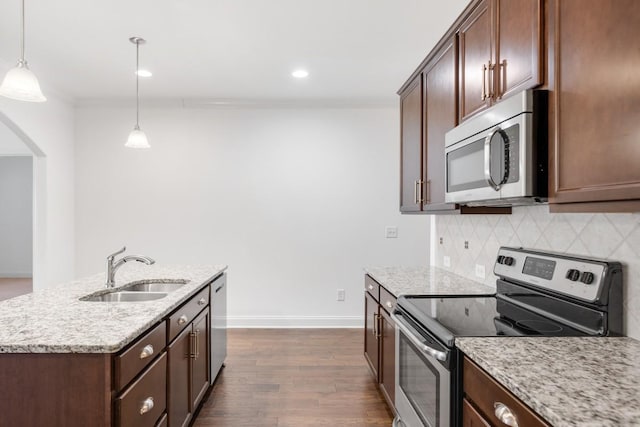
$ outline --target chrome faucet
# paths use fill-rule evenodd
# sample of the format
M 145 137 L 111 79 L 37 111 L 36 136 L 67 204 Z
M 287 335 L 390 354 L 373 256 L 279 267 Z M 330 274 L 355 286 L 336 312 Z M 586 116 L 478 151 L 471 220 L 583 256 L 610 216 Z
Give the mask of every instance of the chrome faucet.
M 132 255 L 123 257 L 117 261 L 114 262 L 116 256 L 125 252 L 126 248 L 127 247 L 123 247 L 122 249 L 112 254 L 107 257 L 107 273 L 106 284 L 105 284 L 107 288 L 113 288 L 115 285 L 115 281 L 114 279 L 115 273 L 121 266 L 127 262 L 132 261 L 136 261 L 151 265 L 155 263 L 155 260 L 145 256 Z

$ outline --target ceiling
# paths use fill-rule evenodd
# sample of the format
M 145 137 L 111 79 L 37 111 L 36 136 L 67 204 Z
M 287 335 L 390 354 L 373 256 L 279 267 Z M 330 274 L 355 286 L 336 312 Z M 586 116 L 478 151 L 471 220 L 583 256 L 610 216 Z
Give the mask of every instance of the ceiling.
M 153 77 L 141 80 L 141 97 L 148 99 L 267 100 L 342 100 L 360 102 L 394 101 L 396 92 L 467 4 L 468 0 L 104 0 L 26 0 L 27 16 L 27 60 L 38 77 L 45 92 L 50 91 L 76 101 L 87 100 L 132 98 L 135 92 L 135 46 L 127 40 L 132 36 L 142 36 L 149 42 L 141 47 L 141 67 L 153 71 Z M 0 69 L 2 73 L 16 62 L 19 56 L 20 0 L 1 0 L 0 5 Z M 306 80 L 296 80 L 289 75 L 295 68 L 306 68 L 311 74 Z

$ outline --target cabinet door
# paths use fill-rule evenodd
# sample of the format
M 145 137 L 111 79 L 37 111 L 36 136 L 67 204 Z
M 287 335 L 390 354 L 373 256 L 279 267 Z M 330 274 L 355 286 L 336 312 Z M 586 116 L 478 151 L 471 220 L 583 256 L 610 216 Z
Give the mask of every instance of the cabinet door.
M 429 68 L 425 75 L 425 121 L 424 121 L 426 140 L 425 179 L 425 210 L 440 210 L 455 209 L 455 204 L 445 205 L 446 180 L 445 175 L 445 134 L 457 125 L 456 57 L 455 40 L 454 38 L 443 49 L 441 54 Z
M 385 310 L 380 310 L 380 371 L 379 375 L 381 388 L 391 407 L 395 409 L 395 327 L 393 321 Z
M 496 32 L 497 41 L 496 46 L 497 59 L 498 64 L 495 69 L 495 95 L 497 99 L 539 85 L 542 77 L 541 68 L 541 19 L 541 0 L 494 0 L 496 11 L 495 17 L 497 25 Z
M 490 7 L 490 0 L 483 0 L 469 17 L 462 25 L 459 31 L 459 92 L 460 121 L 464 120 L 470 116 L 490 106 L 490 97 L 492 88 L 489 79 L 491 71 L 488 67 L 489 63 L 493 63 L 494 53 L 492 47 L 492 19 Z
M 550 203 L 619 201 L 636 200 L 635 210 L 639 208 L 640 192 L 640 93 L 638 87 L 640 44 L 638 33 L 640 18 L 640 2 L 636 0 L 556 0 L 551 2 L 552 37 L 554 47 L 553 64 L 555 90 L 551 93 L 555 115 L 551 117 L 550 178 Z M 609 209 L 626 210 L 620 202 Z M 567 209 L 574 211 L 582 210 L 579 205 Z
M 168 347 L 168 403 L 169 427 L 182 427 L 188 425 L 192 415 L 191 408 L 190 388 L 191 376 L 191 365 L 190 361 L 191 343 L 191 328 L 187 326 Z
M 401 96 L 401 174 L 400 207 L 400 212 L 413 212 L 422 210 L 419 200 L 419 181 L 421 180 L 422 142 L 422 81 L 420 75 L 416 80 Z
M 364 345 L 364 354 L 374 377 L 378 380 L 378 364 L 379 360 L 378 345 L 378 320 L 379 306 L 377 301 L 367 292 L 365 292 L 365 312 Z
M 209 313 L 206 309 L 194 320 L 192 328 L 194 335 L 192 342 L 195 347 L 192 351 L 194 356 L 192 360 L 192 389 L 191 387 L 192 412 L 196 409 L 209 387 L 210 382 L 209 361 L 210 348 L 209 333 L 210 328 L 209 319 Z

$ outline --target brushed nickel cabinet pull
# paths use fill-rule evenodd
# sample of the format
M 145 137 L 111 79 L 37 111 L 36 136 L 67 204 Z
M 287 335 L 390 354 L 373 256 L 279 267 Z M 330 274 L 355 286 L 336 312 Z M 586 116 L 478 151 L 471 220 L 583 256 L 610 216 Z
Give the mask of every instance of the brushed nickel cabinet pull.
M 143 402 L 139 410 L 140 415 L 143 415 L 148 412 L 152 410 L 154 406 L 154 401 L 153 397 L 147 397 Z
M 154 347 L 150 344 L 145 346 L 140 354 L 139 358 L 142 359 L 148 358 L 149 357 L 154 354 Z
M 390 309 L 394 308 L 393 307 L 393 303 L 391 301 L 387 301 L 386 304 L 386 306 Z
M 430 187 L 431 183 L 431 180 L 427 180 L 426 183 L 426 204 L 430 204 L 431 202 L 430 195 L 431 197 L 431 191 Z
M 189 353 L 189 358 L 194 359 L 196 358 L 196 335 L 193 331 L 189 333 L 190 338 Z
M 202 305 L 206 304 L 206 299 L 204 298 L 200 298 L 202 299 L 198 300 L 198 305 Z
M 199 356 L 199 346 L 200 348 L 199 339 L 199 332 L 201 332 L 197 329 L 196 328 L 195 335 L 195 355 L 194 359 L 197 359 Z
M 178 318 L 177 323 L 180 325 L 182 325 L 186 323 L 188 319 L 186 315 L 183 315 Z
M 374 313 L 373 316 L 373 332 L 372 332 L 374 336 L 378 339 L 377 324 L 377 314 Z
M 487 97 L 486 87 L 486 83 L 487 65 L 486 64 L 482 64 L 482 85 L 481 100 L 484 101 Z
M 418 180 L 415 180 L 414 183 L 414 203 L 417 204 L 419 203 L 418 196 Z
M 500 70 L 501 72 L 499 74 L 500 82 L 498 86 L 499 88 L 498 99 L 501 99 L 504 94 L 506 91 L 506 81 L 507 77 L 506 74 L 507 62 L 508 61 L 504 60 L 500 63 Z
M 495 67 L 495 63 L 494 65 L 491 60 L 489 60 L 488 65 L 488 70 L 487 74 L 488 78 L 488 84 L 487 82 L 488 91 L 487 98 L 491 99 L 495 97 L 494 90 L 494 84 L 493 80 Z
M 510 427 L 518 427 L 518 423 L 516 417 L 508 406 L 500 402 L 494 402 L 495 416 L 504 424 Z
M 368 287 L 369 290 L 373 290 L 373 285 L 369 284 Z
M 377 327 L 377 332 L 376 339 L 378 339 L 382 336 L 381 331 L 380 320 L 381 322 L 382 317 L 381 315 L 377 315 L 376 319 Z

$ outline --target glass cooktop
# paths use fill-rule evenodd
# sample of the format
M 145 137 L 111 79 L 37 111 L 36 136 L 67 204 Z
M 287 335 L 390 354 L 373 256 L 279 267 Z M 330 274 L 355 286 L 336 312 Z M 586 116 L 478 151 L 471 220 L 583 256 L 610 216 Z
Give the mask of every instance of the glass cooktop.
M 572 328 L 566 324 L 545 317 L 500 298 L 493 296 L 483 296 L 464 297 L 448 296 L 444 297 L 430 296 L 403 296 L 398 299 L 398 306 L 411 317 L 428 332 L 450 347 L 455 344 L 455 337 L 470 336 L 579 336 L 588 334 Z

